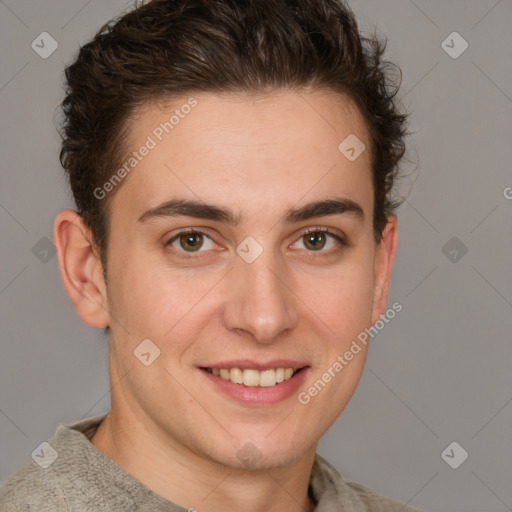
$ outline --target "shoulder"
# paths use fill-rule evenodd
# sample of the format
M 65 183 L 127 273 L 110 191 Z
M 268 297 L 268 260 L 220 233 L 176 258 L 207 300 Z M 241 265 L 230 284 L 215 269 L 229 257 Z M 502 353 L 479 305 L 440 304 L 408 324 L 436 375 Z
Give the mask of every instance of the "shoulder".
M 43 469 L 33 461 L 31 461 L 19 469 L 9 477 L 0 490 L 0 510 L 3 512 L 22 512 L 29 511 L 48 512 L 52 511 L 56 512 L 69 510 L 65 497 L 60 484 L 60 477 L 51 467 Z
M 366 510 L 374 512 L 422 512 L 417 509 L 409 506 L 388 496 L 379 493 L 359 483 L 347 481 L 346 484 L 353 492 L 357 499 L 365 508 L 361 510 Z
M 52 438 L 40 444 L 33 454 L 33 459 L 10 475 L 0 490 L 0 512 L 23 512 L 27 511 L 48 512 L 67 512 L 76 511 L 85 512 L 87 499 L 82 486 L 89 469 L 87 454 L 92 451 L 91 446 L 84 433 L 99 424 L 103 416 L 76 422 L 72 425 L 60 424 L 57 428 Z
M 374 490 L 359 483 L 345 480 L 333 466 L 319 455 L 317 453 L 316 462 L 321 470 L 316 473 L 321 476 L 323 483 L 320 487 L 325 493 L 331 496 L 332 503 L 336 503 L 345 507 L 350 506 L 350 510 L 361 512 L 422 512 L 388 496 L 381 494 Z

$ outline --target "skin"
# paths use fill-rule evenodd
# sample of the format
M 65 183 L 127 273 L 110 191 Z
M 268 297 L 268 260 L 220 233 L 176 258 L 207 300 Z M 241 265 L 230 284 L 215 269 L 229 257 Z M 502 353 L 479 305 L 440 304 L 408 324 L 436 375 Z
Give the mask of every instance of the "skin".
M 310 387 L 350 346 L 359 333 L 376 321 L 386 311 L 391 271 L 397 244 L 397 219 L 390 215 L 380 243 L 375 242 L 372 223 L 373 199 L 368 132 L 357 108 L 344 96 L 327 90 L 278 91 L 267 95 L 203 93 L 193 95 L 199 104 L 145 157 L 115 191 L 110 208 L 110 235 L 107 259 L 107 284 L 91 234 L 75 211 L 65 209 L 56 217 L 54 235 L 63 282 L 81 320 L 94 327 L 110 326 L 110 368 L 112 408 L 92 440 L 93 445 L 156 493 L 182 506 L 203 512 L 239 509 L 250 511 L 312 510 L 314 504 L 306 492 L 318 441 L 347 405 L 361 377 L 367 353 L 365 348 L 306 406 L 298 402 L 296 393 L 278 404 L 261 406 L 242 404 L 220 392 L 204 376 L 197 365 L 241 358 L 253 360 L 288 359 L 306 361 L 309 367 L 302 391 Z M 198 200 L 231 210 L 240 220 L 235 226 L 222 221 L 181 216 L 153 218 L 144 222 L 137 221 L 143 213 L 173 198 Z M 154 128 L 187 101 L 188 96 L 165 105 L 145 104 L 131 124 L 129 145 L 134 149 L 140 147 Z M 285 220 L 287 210 L 330 198 L 350 199 L 361 206 L 364 218 L 346 212 L 290 223 Z M 207 234 L 198 253 L 169 240 L 188 227 Z M 352 163 L 338 149 L 338 144 L 353 132 L 368 148 Z M 329 236 L 313 251 L 304 236 L 306 229 L 322 227 L 346 238 L 345 246 Z M 160 349 L 160 356 L 149 366 L 142 365 L 132 351 L 148 337 Z M 250 235 L 264 248 L 262 254 L 250 265 L 235 252 L 238 245 Z M 258 463 L 247 469 L 236 454 L 249 441 L 262 453 Z

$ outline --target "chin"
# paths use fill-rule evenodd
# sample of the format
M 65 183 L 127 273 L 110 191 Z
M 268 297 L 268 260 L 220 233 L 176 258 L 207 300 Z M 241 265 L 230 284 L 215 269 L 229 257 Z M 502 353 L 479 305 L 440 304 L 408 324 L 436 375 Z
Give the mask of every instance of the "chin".
M 232 441 L 231 446 L 227 447 L 224 453 L 209 453 L 210 457 L 216 462 L 234 469 L 244 469 L 250 471 L 264 471 L 286 467 L 302 457 L 315 448 L 311 443 L 307 444 L 296 437 L 294 441 L 290 442 L 291 436 L 287 436 L 286 441 L 278 436 L 274 439 L 269 438 L 265 432 L 265 435 L 251 435 L 236 436 Z

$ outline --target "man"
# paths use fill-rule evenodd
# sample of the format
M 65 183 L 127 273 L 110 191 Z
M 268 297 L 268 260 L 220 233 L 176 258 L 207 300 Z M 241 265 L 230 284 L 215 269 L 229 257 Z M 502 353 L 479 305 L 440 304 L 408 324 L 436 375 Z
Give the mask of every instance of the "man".
M 378 41 L 361 39 L 351 11 L 336 0 L 155 0 L 139 7 L 104 27 L 66 70 L 67 89 L 61 161 L 68 174 L 78 211 L 62 210 L 55 221 L 54 236 L 64 286 L 81 319 L 90 326 L 108 329 L 112 407 L 109 414 L 61 427 L 42 449 L 43 468 L 32 462 L 10 477 L 1 493 L 2 510 L 76 510 L 319 511 L 350 510 L 411 511 L 409 507 L 358 484 L 347 482 L 315 451 L 320 438 L 347 405 L 362 374 L 368 346 L 360 335 L 385 315 L 392 266 L 397 246 L 397 223 L 390 194 L 403 149 L 405 115 L 396 107 Z

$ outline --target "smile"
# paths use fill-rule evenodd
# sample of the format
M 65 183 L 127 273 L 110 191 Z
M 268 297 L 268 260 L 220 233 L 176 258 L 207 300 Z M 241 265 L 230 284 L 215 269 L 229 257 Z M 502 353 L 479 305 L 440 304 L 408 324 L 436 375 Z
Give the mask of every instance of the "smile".
M 246 405 L 257 406 L 267 406 L 279 403 L 297 394 L 298 390 L 302 387 L 310 372 L 311 368 L 307 361 L 287 359 L 262 360 L 258 361 L 253 358 L 240 359 L 211 363 L 206 361 L 198 366 L 198 369 L 215 392 L 228 397 Z
M 225 380 L 231 381 L 232 383 L 242 385 L 249 387 L 270 387 L 288 380 L 294 376 L 301 368 L 284 368 L 284 367 L 265 369 L 260 371 L 256 369 L 244 369 L 236 368 L 201 368 L 204 370 Z

